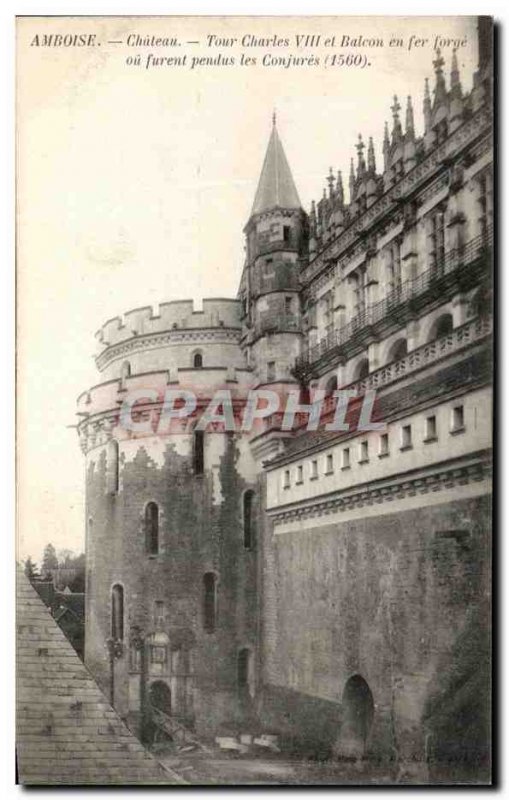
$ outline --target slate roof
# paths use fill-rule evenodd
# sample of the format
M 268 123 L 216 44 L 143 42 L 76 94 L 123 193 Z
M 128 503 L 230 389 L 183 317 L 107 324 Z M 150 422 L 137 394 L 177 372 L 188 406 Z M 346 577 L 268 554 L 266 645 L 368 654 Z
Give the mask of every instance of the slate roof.
M 276 127 L 274 122 L 266 153 L 251 214 L 258 214 L 276 207 L 288 209 L 298 209 L 302 207 L 297 191 Z
M 17 575 L 17 686 L 16 697 L 17 757 L 20 783 L 33 785 L 133 784 L 137 785 L 186 783 L 175 773 L 166 769 L 145 749 L 124 724 L 104 696 L 24 574 Z

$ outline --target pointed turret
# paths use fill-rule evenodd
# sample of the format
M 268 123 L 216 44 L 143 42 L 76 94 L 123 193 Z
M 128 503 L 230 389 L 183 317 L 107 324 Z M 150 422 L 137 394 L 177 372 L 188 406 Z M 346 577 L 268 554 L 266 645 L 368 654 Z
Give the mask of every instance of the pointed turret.
M 255 215 L 275 208 L 300 209 L 301 205 L 297 190 L 277 130 L 275 114 L 274 113 L 272 129 L 251 214 Z

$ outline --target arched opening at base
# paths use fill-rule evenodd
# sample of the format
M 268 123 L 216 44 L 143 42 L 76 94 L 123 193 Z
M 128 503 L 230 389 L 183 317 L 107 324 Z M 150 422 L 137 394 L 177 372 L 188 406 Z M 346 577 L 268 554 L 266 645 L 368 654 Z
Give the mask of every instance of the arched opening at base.
M 161 681 L 156 681 L 151 684 L 149 691 L 149 695 L 150 705 L 152 708 L 162 712 L 168 716 L 171 714 L 171 691 L 165 682 Z
M 373 696 L 367 682 L 359 675 L 354 675 L 347 682 L 344 689 L 342 700 L 342 708 L 343 712 L 338 751 L 338 755 L 345 757 L 361 758 L 365 754 L 367 743 L 373 720 L 374 708 Z

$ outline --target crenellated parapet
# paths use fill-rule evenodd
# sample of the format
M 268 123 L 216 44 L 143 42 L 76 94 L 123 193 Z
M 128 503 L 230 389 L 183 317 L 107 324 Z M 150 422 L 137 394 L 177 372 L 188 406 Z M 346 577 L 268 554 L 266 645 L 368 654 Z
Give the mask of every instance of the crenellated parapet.
M 158 312 L 150 305 L 128 311 L 121 317 L 117 316 L 107 321 L 96 333 L 99 355 L 107 348 L 134 338 L 167 331 L 236 328 L 240 328 L 240 305 L 236 299 L 213 298 L 204 300 L 202 309 L 197 311 L 192 300 L 172 301 L 160 304 Z

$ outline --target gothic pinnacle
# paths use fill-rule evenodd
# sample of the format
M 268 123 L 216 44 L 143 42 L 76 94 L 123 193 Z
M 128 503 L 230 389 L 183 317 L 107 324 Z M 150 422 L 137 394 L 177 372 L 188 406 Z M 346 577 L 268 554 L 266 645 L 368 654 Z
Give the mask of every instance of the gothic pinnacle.
M 429 79 L 425 78 L 424 100 L 423 103 L 423 111 L 425 127 L 425 130 L 428 130 L 431 124 L 431 101 L 429 85 Z
M 350 200 L 350 204 L 353 200 L 355 185 L 355 180 L 354 161 L 351 157 L 350 166 L 349 184 Z
M 336 190 L 337 197 L 340 205 L 344 205 L 344 193 L 342 175 L 341 171 L 338 171 L 337 177 Z
M 402 130 L 401 123 L 399 117 L 399 111 L 402 109 L 398 101 L 397 95 L 394 95 L 394 100 L 393 104 L 391 108 L 393 119 L 392 142 L 393 144 L 399 140 L 402 134 Z
M 329 170 L 329 174 L 326 179 L 328 184 L 329 190 L 329 197 L 332 198 L 334 190 L 334 176 L 332 167 L 330 167 Z
M 372 137 L 370 135 L 368 143 L 368 170 L 373 173 L 377 172 L 376 171 L 376 166 L 374 146 Z
M 454 95 L 461 97 L 462 94 L 460 78 L 458 65 L 457 54 L 456 48 L 454 48 L 452 53 L 451 70 L 450 80 L 451 82 L 451 90 Z
M 435 88 L 434 105 L 436 105 L 444 101 L 446 97 L 446 88 L 445 79 L 443 73 L 443 67 L 445 63 L 439 48 L 436 49 L 436 57 L 433 64 L 435 70 L 436 80 Z
M 358 143 L 356 146 L 358 157 L 357 176 L 362 177 L 366 170 L 365 159 L 364 161 L 363 151 L 365 147 L 362 138 L 362 136 L 359 132 L 358 139 Z
M 414 125 L 414 119 L 412 103 L 411 97 L 409 94 L 407 98 L 406 119 L 405 124 L 407 137 L 413 138 L 415 132 Z

